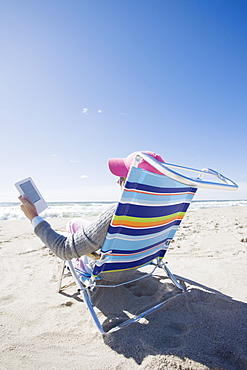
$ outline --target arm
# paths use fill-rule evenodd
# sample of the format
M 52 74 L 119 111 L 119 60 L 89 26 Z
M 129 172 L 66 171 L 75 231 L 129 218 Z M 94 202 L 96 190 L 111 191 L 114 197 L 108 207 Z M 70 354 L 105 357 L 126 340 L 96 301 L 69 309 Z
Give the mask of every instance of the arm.
M 35 233 L 44 243 L 48 247 L 59 257 L 64 260 L 68 260 L 74 258 L 78 258 L 83 255 L 89 254 L 96 251 L 101 248 L 105 238 L 110 222 L 115 210 L 115 206 L 110 208 L 106 211 L 101 214 L 93 223 L 86 227 L 81 229 L 74 234 L 70 234 L 68 237 L 64 237 L 63 235 L 56 233 L 46 221 L 39 223 L 35 228 Z
M 110 222 L 115 210 L 115 206 L 113 206 L 101 214 L 93 223 L 86 227 L 80 229 L 76 234 L 71 234 L 67 237 L 64 236 L 55 232 L 47 222 L 43 220 L 35 227 L 34 232 L 42 241 L 50 249 L 60 258 L 64 260 L 68 260 L 74 258 L 78 258 L 83 255 L 91 253 L 102 247 Z M 26 198 L 18 197 L 22 203 L 21 208 L 27 217 L 32 221 L 33 218 L 37 216 L 36 208 L 32 202 Z

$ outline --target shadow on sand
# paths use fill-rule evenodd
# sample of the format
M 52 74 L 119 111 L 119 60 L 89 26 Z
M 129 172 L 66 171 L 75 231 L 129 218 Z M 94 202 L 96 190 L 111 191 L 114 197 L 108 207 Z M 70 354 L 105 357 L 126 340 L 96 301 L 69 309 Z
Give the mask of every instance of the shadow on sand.
M 152 277 L 117 288 L 102 288 L 97 290 L 93 297 L 95 306 L 103 315 L 103 329 L 107 331 L 134 315 L 165 299 L 172 298 L 160 308 L 139 321 L 117 331 L 109 333 L 103 336 L 104 342 L 113 350 L 127 358 L 131 358 L 140 365 L 147 356 L 155 356 L 151 368 L 168 369 L 197 369 L 197 367 L 191 367 L 191 360 L 214 370 L 247 370 L 247 304 L 233 299 L 215 290 L 180 276 L 176 276 L 182 286 L 186 288 L 186 292 L 176 297 L 178 290 L 165 276 L 158 276 L 154 279 Z M 72 295 L 76 300 L 81 301 L 79 293 Z M 178 365 L 172 356 L 180 359 L 182 365 Z M 62 294 L 67 295 L 64 291 Z
M 182 360 L 189 359 L 213 369 L 238 370 L 247 370 L 247 304 L 233 299 L 217 291 L 182 277 L 177 276 L 181 284 L 185 284 L 187 289 L 185 293 L 170 300 L 161 308 L 146 316 L 146 320 L 132 324 L 118 331 L 104 335 L 104 342 L 113 350 L 127 358 L 133 358 L 137 364 L 141 364 L 147 356 L 159 356 L 164 368 L 169 368 L 169 364 L 165 360 L 168 355 L 178 357 Z M 106 319 L 103 325 L 104 329 L 109 328 L 119 322 L 126 320 L 128 313 L 138 314 L 130 306 L 145 306 L 151 300 L 157 301 L 165 296 L 168 298 L 174 294 L 174 287 L 163 279 L 162 284 L 159 279 L 145 279 L 145 289 L 141 282 L 119 288 L 119 293 L 110 289 L 100 289 L 101 293 L 95 297 L 95 304 L 104 314 Z M 120 316 L 115 312 L 120 309 Z M 179 368 L 189 368 L 185 366 Z M 166 287 L 164 292 L 164 284 Z

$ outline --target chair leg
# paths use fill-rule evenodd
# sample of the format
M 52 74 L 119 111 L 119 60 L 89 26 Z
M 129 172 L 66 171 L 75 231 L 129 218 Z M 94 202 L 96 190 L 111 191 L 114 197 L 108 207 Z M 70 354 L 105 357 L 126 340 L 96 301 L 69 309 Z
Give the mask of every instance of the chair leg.
M 65 265 L 65 261 L 63 261 L 62 260 L 60 269 L 59 274 L 58 281 L 57 292 L 59 293 L 61 291 L 61 287 L 64 273 L 64 270 L 66 266 Z
M 181 285 L 177 280 L 175 277 L 168 268 L 167 265 L 168 264 L 163 263 L 162 266 L 165 270 L 165 271 L 170 279 L 172 280 L 175 286 L 183 292 L 185 292 L 184 288 Z
M 92 318 L 95 325 L 98 330 L 101 334 L 106 334 L 106 333 L 103 328 L 97 316 L 96 312 L 95 312 L 91 301 L 90 300 L 88 295 L 86 291 L 84 290 L 80 290 L 80 292 L 82 296 L 83 300 L 86 305 L 89 312 L 91 314 L 91 318 Z
M 99 331 L 100 333 L 105 334 L 105 331 L 104 331 L 100 322 L 94 310 L 90 294 L 88 288 L 84 288 L 82 283 L 78 277 L 76 272 L 71 261 L 67 261 L 71 273 L 78 287 L 78 290 L 82 296 L 83 300 L 87 307 L 90 313 L 95 325 Z

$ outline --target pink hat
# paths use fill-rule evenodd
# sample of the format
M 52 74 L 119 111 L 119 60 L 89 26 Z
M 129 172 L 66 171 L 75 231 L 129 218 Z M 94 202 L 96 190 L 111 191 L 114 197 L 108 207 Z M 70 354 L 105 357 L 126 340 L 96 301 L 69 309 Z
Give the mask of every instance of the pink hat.
M 111 158 L 108 160 L 108 164 L 109 168 L 112 173 L 113 174 L 120 177 L 127 177 L 128 172 L 131 166 L 133 160 L 137 152 L 135 152 L 125 157 L 127 158 Z M 152 172 L 160 174 L 160 172 L 147 163 L 144 159 L 141 159 L 141 160 L 138 166 L 139 168 Z M 158 161 L 161 162 L 165 162 L 162 158 L 162 157 L 152 152 L 146 151 L 142 151 L 142 152 L 147 154 L 154 158 Z

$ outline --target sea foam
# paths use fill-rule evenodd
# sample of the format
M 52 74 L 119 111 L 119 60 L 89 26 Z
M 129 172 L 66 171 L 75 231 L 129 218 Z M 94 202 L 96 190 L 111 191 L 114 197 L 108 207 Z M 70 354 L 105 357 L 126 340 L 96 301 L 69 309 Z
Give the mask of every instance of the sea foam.
M 44 218 L 70 218 L 79 217 L 83 218 L 92 217 L 96 217 L 110 206 L 118 203 L 114 202 L 56 202 L 48 203 L 48 208 L 40 214 Z M 229 201 L 225 200 L 213 200 L 209 201 L 192 201 L 189 209 L 194 210 L 206 208 L 214 208 L 234 206 L 247 206 L 247 200 L 234 200 Z M 25 217 L 23 213 L 20 208 L 20 203 L 6 203 L 0 203 L 0 220 L 13 220 L 24 219 Z

